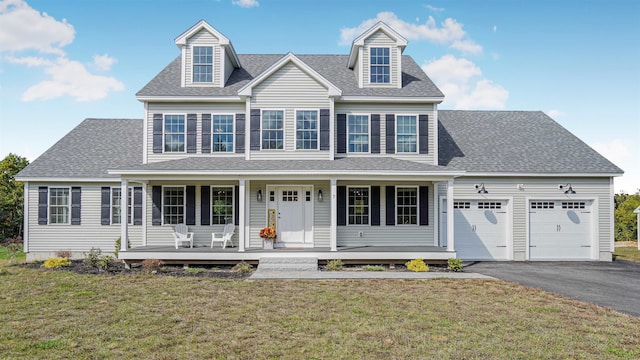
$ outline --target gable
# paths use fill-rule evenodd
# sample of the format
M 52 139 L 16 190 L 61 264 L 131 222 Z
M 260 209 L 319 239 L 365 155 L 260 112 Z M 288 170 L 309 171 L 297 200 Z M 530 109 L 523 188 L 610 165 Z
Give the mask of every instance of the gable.
M 327 86 L 308 74 L 296 64 L 289 62 L 270 75 L 252 89 L 252 101 L 261 103 L 261 105 L 291 103 L 299 103 L 300 106 L 319 106 L 324 107 L 328 106 L 328 100 L 329 96 Z

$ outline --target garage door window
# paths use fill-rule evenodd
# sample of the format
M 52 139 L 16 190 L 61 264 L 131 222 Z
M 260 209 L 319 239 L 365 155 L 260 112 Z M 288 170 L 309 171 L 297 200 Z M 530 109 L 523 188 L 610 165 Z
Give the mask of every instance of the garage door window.
M 478 202 L 478 209 L 501 209 L 502 203 L 500 202 Z
M 584 201 L 580 202 L 568 201 L 570 202 L 562 202 L 562 208 L 565 209 L 585 209 L 585 207 L 586 203 Z
M 554 209 L 554 202 L 550 201 L 540 201 L 536 202 L 531 202 L 531 209 Z
M 454 201 L 453 205 L 454 209 L 469 209 L 471 204 L 470 202 Z

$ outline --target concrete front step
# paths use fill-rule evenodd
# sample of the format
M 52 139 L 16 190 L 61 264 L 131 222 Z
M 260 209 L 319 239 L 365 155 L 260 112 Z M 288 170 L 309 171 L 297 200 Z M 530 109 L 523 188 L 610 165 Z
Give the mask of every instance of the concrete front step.
M 260 257 L 257 271 L 318 271 L 318 258 L 314 257 Z

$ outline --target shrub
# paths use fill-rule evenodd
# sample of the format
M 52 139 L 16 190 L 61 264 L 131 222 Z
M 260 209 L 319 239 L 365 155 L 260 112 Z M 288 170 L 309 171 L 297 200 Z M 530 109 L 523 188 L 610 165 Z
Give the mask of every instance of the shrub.
M 251 273 L 253 270 L 253 266 L 250 264 L 243 261 L 242 261 L 238 263 L 230 270 L 234 272 L 247 273 Z
M 97 248 L 91 248 L 90 252 L 88 253 L 84 253 L 85 257 L 83 261 L 86 265 L 91 267 L 98 268 L 99 266 L 101 254 L 101 249 Z
M 342 270 L 344 266 L 343 262 L 339 259 L 336 259 L 329 261 L 326 266 L 326 269 L 330 271 L 340 271 Z
M 111 266 L 114 260 L 115 259 L 111 256 L 105 255 L 106 256 L 101 256 L 98 261 L 97 268 L 98 266 L 99 271 L 104 271 L 108 270 Z
M 384 271 L 387 269 L 383 266 L 379 265 L 364 265 L 363 267 L 362 265 L 362 270 L 367 271 Z
M 7 259 L 12 263 L 19 257 L 24 256 L 24 253 L 22 252 L 23 246 L 21 242 L 10 242 L 12 241 L 5 243 L 6 255 Z M 14 239 L 9 239 L 12 240 Z
M 462 271 L 462 260 L 458 258 L 449 258 L 448 261 L 448 268 L 453 271 L 455 272 L 459 272 Z
M 118 255 L 121 248 L 121 237 L 119 237 L 116 239 L 115 246 L 115 250 L 114 252 L 115 258 L 118 258 Z M 130 240 L 127 240 L 127 247 L 125 248 L 129 249 L 130 247 Z
M 68 250 L 59 250 L 55 252 L 56 257 L 61 258 L 67 258 L 67 259 L 71 258 L 71 252 Z
M 63 267 L 67 267 L 71 265 L 71 262 L 67 259 L 69 258 L 51 258 L 46 260 L 43 264 L 44 267 L 50 269 L 57 269 Z
M 429 268 L 421 258 L 417 258 L 410 261 L 405 264 L 406 265 L 408 270 L 416 272 L 428 272 Z
M 160 269 L 164 264 L 164 262 L 158 259 L 145 259 L 142 263 L 142 267 L 147 270 L 150 271 L 156 271 Z

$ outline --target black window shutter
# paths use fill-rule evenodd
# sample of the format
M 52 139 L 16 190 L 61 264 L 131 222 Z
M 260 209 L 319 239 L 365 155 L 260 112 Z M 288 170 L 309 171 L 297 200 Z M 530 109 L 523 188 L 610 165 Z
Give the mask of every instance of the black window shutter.
M 81 225 L 81 187 L 71 187 L 71 225 Z
M 330 150 L 330 109 L 320 109 L 320 121 L 319 125 L 320 143 L 320 150 Z
M 204 184 L 201 188 L 201 225 L 206 225 L 204 226 L 210 225 L 210 217 L 211 219 L 210 213 L 211 209 L 210 202 L 211 198 L 210 191 L 210 186 Z
M 38 190 L 38 225 L 47 225 L 48 221 L 48 187 L 44 186 L 40 186 Z
M 185 224 L 188 225 L 196 225 L 195 215 L 196 191 L 196 186 L 186 186 L 186 201 Z
M 245 113 L 237 113 L 235 121 L 235 153 L 245 153 Z
M 152 226 L 158 226 L 162 225 L 162 208 L 161 210 L 162 202 L 162 186 L 153 186 L 152 189 Z
M 372 186 L 371 189 L 371 226 L 380 226 L 380 186 Z
M 428 115 L 419 115 L 419 154 L 428 154 Z
M 212 128 L 211 119 L 211 114 L 202 114 L 202 120 L 201 118 L 202 128 L 202 153 L 211 153 L 211 126 Z
M 386 225 L 392 226 L 396 224 L 395 213 L 395 186 L 386 186 Z
M 429 206 L 429 200 L 428 196 L 429 188 L 428 186 L 419 186 L 419 210 L 420 214 L 419 225 L 429 225 L 429 214 L 428 210 Z
M 134 187 L 133 190 L 133 225 L 142 225 L 142 209 L 143 195 L 143 191 L 142 187 Z
M 260 141 L 261 136 L 260 135 L 260 109 L 251 109 L 250 116 L 250 150 L 260 150 L 261 146 Z
M 347 223 L 347 195 L 346 186 L 337 186 L 337 226 L 345 226 Z
M 386 154 L 395 154 L 395 114 L 386 114 Z
M 347 153 L 347 125 L 346 114 L 337 114 L 337 153 Z
M 187 114 L 187 128 L 186 145 L 187 153 L 197 153 L 197 114 Z
M 153 153 L 163 153 L 163 114 L 153 114 Z
M 380 154 L 380 114 L 372 114 L 371 117 L 371 154 Z
M 110 225 L 110 213 L 111 187 L 101 187 L 101 225 Z
M 240 213 L 239 192 L 240 192 L 239 187 L 240 186 L 235 186 L 234 189 L 234 223 L 235 225 L 239 225 Z

